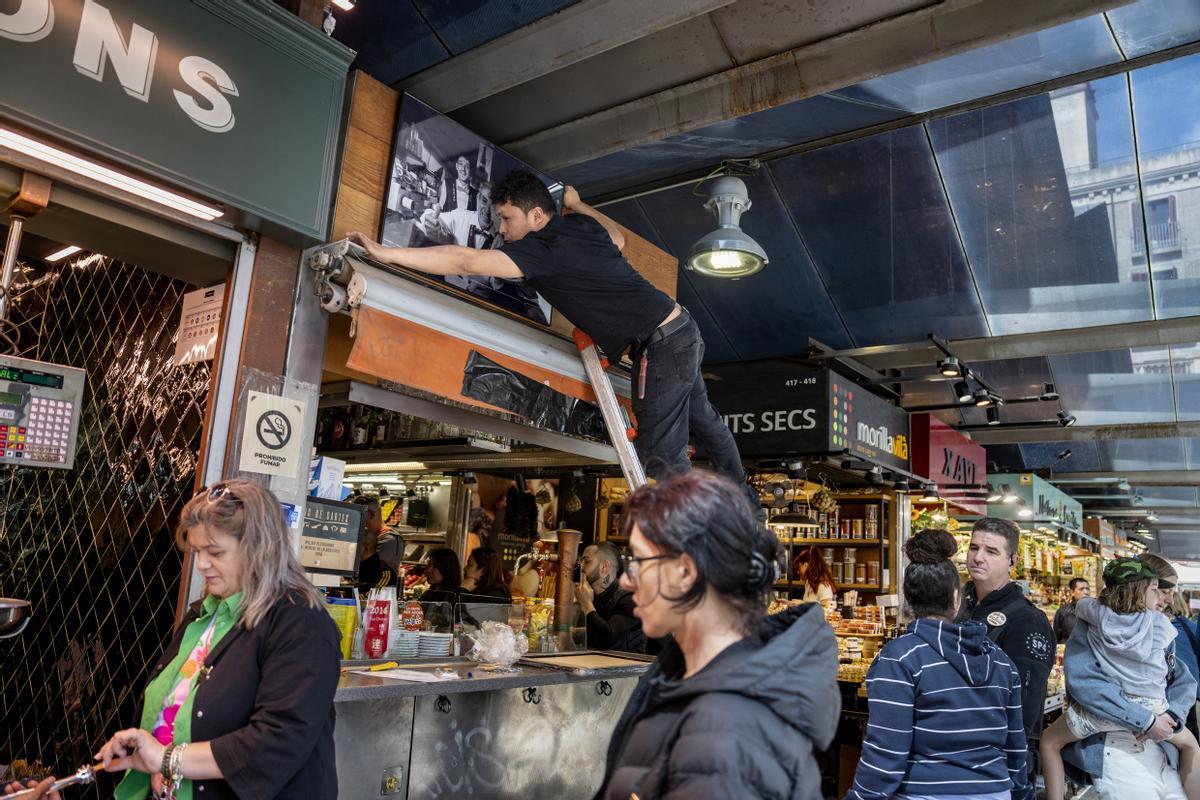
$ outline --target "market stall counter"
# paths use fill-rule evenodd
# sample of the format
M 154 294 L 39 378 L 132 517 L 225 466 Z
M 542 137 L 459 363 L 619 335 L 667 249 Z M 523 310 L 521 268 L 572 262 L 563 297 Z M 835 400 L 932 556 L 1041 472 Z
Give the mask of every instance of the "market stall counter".
M 466 658 L 396 660 L 396 667 L 366 674 L 362 671 L 383 661 L 347 661 L 335 698 L 337 721 L 335 735 L 340 798 L 379 797 L 412 800 L 470 797 L 537 799 L 592 796 L 601 781 L 609 737 L 638 679 L 653 661 L 645 656 L 587 651 L 531 656 L 520 661 L 509 671 L 491 670 Z

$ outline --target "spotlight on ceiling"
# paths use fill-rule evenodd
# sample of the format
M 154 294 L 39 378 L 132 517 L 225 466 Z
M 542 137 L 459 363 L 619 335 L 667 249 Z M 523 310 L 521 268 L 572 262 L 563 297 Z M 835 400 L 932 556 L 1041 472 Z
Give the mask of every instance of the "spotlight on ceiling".
M 940 502 L 940 496 L 935 484 L 929 484 L 925 486 L 923 494 L 919 501 L 920 502 Z
M 355 6 L 356 0 L 332 0 L 333 5 L 344 11 L 352 10 Z
M 740 216 L 752 206 L 745 183 L 739 178 L 725 175 L 715 179 L 704 207 L 713 212 L 719 227 L 697 240 L 692 247 L 686 263 L 688 269 L 710 277 L 735 278 L 750 276 L 762 270 L 769 261 L 763 248 L 740 228 Z
M 985 388 L 980 388 L 975 391 L 973 395 L 976 406 L 981 407 L 986 407 L 994 404 L 996 398 L 994 394 Z
M 1131 490 L 1131 485 L 1127 479 L 1121 478 L 1115 485 L 1118 490 L 1122 491 L 1127 492 Z
M 1018 516 L 1025 518 L 1031 518 L 1034 514 L 1033 510 L 1022 500 L 1019 501 Z
M 1146 515 L 1145 519 L 1150 522 L 1158 521 L 1158 516 L 1152 511 Z
M 959 377 L 962 373 L 961 365 L 957 357 L 949 356 L 938 362 L 938 367 L 942 375 L 946 377 Z
M 993 486 L 992 484 L 988 483 L 987 486 L 987 491 L 986 502 L 993 503 L 1001 501 L 1003 494 L 1000 490 Z
M 953 388 L 957 402 L 962 403 L 969 403 L 974 399 L 974 395 L 967 381 L 963 380 L 955 381 Z
M 1059 461 L 1065 460 L 1071 456 L 1073 452 L 1070 448 L 1063 450 L 1056 454 L 1056 460 Z
M 1051 383 L 1045 383 L 1042 394 L 1038 397 L 1041 401 L 1051 401 L 1059 399 L 1059 395 L 1056 389 L 1055 384 Z
M 1076 421 L 1076 417 L 1065 410 L 1061 410 L 1056 414 L 1060 425 L 1064 427 L 1068 427 L 1074 425 Z
M 865 479 L 870 483 L 876 484 L 880 484 L 884 482 L 883 472 L 882 467 L 875 465 L 865 472 Z
M 1000 423 L 999 408 L 995 405 L 986 407 L 985 412 L 986 410 L 987 424 L 990 425 L 997 425 Z
M 1136 506 L 1141 506 L 1145 504 L 1145 498 L 1141 495 L 1132 495 L 1131 500 L 1132 504 Z
M 1002 484 L 1000 487 L 1001 495 L 1001 501 L 1006 504 L 1016 503 L 1021 498 L 1012 489 L 1010 485 L 1006 484 Z

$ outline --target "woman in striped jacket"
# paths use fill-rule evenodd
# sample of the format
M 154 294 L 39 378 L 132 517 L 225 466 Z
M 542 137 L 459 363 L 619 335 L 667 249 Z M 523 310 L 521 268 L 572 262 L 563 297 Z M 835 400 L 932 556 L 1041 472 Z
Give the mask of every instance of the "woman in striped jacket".
M 893 797 L 916 800 L 1029 800 L 1034 796 L 1027 778 L 1027 746 L 1023 730 L 1020 676 L 1005 655 L 987 636 L 986 626 L 979 622 L 952 623 L 959 601 L 959 577 L 951 558 L 958 547 L 954 539 L 943 530 L 925 530 L 910 539 L 904 547 L 910 562 L 904 573 L 903 590 L 907 613 L 913 620 L 904 635 L 886 644 L 869 671 L 867 681 L 870 716 L 860 762 L 847 800 L 875 800 Z

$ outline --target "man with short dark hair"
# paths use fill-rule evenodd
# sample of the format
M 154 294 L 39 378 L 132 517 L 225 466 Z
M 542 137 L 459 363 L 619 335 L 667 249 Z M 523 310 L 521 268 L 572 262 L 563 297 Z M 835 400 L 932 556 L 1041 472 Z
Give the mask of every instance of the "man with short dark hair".
M 620 570 L 620 551 L 610 542 L 599 542 L 584 549 L 580 563 L 580 579 L 576 585 L 576 598 L 586 618 L 587 644 L 590 649 L 643 653 L 646 649 L 646 641 L 640 621 L 634 614 L 633 593 L 619 586 Z
M 1022 681 L 1023 718 L 1032 764 L 1041 738 L 1047 679 L 1055 660 L 1056 653 L 1054 635 L 1046 615 L 1029 601 L 1010 575 L 1018 557 L 1020 529 L 1013 521 L 985 516 L 974 524 L 967 557 L 967 567 L 970 579 L 963 588 L 963 601 L 957 621 L 973 620 L 986 623 L 989 637 L 1004 651 L 1017 669 Z
M 478 250 L 453 245 L 419 248 L 386 248 L 357 232 L 348 235 L 376 261 L 438 275 L 485 275 L 527 282 L 575 325 L 587 333 L 613 362 L 629 351 L 634 365 L 633 409 L 639 426 L 635 445 L 648 474 L 660 478 L 690 470 L 687 448 L 690 430 L 717 472 L 745 486 L 746 476 L 734 438 L 709 400 L 700 369 L 705 349 L 698 328 L 686 310 L 640 275 L 621 254 L 626 239 L 619 225 L 582 201 L 573 187 L 565 187 L 562 207 L 571 214 L 560 215 L 545 184 L 534 174 L 515 170 L 493 186 L 491 198 L 506 245 L 496 250 Z M 757 509 L 758 496 L 747 486 Z
M 1090 595 L 1090 584 L 1085 578 L 1074 577 L 1069 582 L 1070 600 L 1059 607 L 1053 619 L 1052 628 L 1058 643 L 1065 643 L 1070 637 L 1076 622 L 1076 606 L 1079 600 Z

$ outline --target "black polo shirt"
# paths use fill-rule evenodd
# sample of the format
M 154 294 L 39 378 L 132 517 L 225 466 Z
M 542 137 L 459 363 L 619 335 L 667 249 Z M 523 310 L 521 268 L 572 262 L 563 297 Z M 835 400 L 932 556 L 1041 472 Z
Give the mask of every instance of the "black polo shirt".
M 555 215 L 542 230 L 527 234 L 522 240 L 506 243 L 501 249 L 519 268 L 529 284 L 575 325 L 587 333 L 609 357 L 615 359 L 636 343 L 647 339 L 674 308 L 674 300 L 651 284 L 628 263 L 599 222 L 583 214 Z

